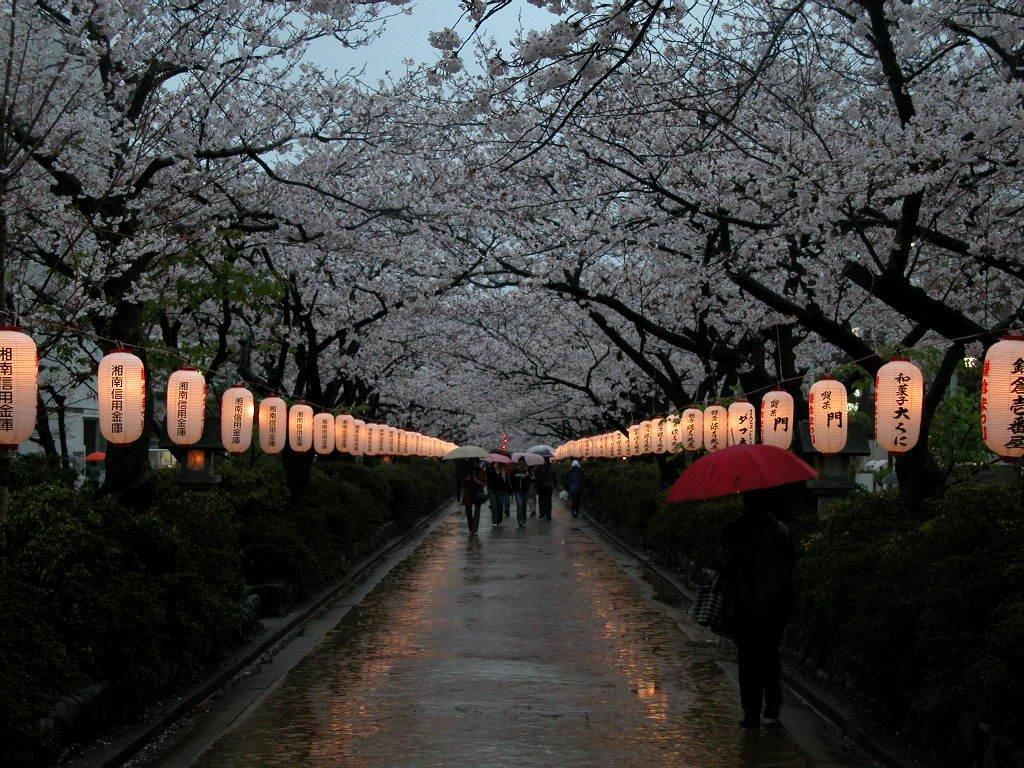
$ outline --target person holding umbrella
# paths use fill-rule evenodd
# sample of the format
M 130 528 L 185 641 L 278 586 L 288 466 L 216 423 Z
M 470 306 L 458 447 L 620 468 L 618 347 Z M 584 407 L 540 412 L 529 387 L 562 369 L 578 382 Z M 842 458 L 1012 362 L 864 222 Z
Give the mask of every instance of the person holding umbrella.
M 555 484 L 554 472 L 551 466 L 550 457 L 545 455 L 543 464 L 539 465 L 535 471 L 535 482 L 537 487 L 539 516 L 543 519 L 551 520 L 552 502 L 552 496 Z
M 534 477 L 528 466 L 525 457 L 519 457 L 515 470 L 511 477 L 512 491 L 515 497 L 518 527 L 522 528 L 526 525 L 527 499 L 528 493 L 534 482 Z
M 467 523 L 470 535 L 475 535 L 478 529 L 482 503 L 487 497 L 487 476 L 482 461 L 475 469 L 471 469 L 463 478 L 462 483 L 461 501 L 465 509 Z
M 760 728 L 763 702 L 765 718 L 772 722 L 779 719 L 782 702 L 780 649 L 785 626 L 794 609 L 793 573 L 795 558 L 790 532 L 775 517 L 782 504 L 778 486 L 813 479 L 818 473 L 791 452 L 761 443 L 733 446 L 709 455 L 692 464 L 675 483 L 667 496 L 670 502 L 706 499 L 738 493 L 743 493 L 743 514 L 723 528 L 719 558 L 720 583 L 724 584 L 728 617 L 725 625 L 733 633 L 737 648 L 743 728 Z

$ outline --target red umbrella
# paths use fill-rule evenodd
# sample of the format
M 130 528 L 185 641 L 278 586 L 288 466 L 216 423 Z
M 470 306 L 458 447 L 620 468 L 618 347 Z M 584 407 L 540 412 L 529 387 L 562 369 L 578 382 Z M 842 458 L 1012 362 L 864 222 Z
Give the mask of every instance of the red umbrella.
M 809 465 L 791 452 L 774 446 L 758 444 L 735 445 L 710 454 L 695 462 L 678 479 L 671 488 L 667 498 L 669 502 L 693 501 L 729 495 L 733 493 L 766 488 L 817 478 L 817 472 Z
M 101 451 L 94 451 L 85 456 L 85 462 L 97 462 L 104 461 L 106 457 L 106 453 Z

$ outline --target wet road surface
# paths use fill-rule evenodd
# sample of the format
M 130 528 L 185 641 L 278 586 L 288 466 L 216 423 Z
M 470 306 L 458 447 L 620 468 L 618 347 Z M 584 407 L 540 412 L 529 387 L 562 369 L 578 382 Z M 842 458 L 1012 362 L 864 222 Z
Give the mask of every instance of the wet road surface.
M 194 764 L 205 768 L 295 766 L 628 766 L 810 768 L 871 765 L 823 727 L 791 707 L 783 727 L 746 733 L 737 727 L 739 712 L 735 685 L 726 673 L 732 650 L 683 618 L 679 611 L 656 601 L 630 559 L 609 548 L 587 524 L 557 511 L 554 522 L 530 520 L 527 528 L 481 526 L 480 537 L 468 537 L 462 518 L 448 515 L 409 558 L 398 565 L 333 628 L 252 711 L 217 740 Z

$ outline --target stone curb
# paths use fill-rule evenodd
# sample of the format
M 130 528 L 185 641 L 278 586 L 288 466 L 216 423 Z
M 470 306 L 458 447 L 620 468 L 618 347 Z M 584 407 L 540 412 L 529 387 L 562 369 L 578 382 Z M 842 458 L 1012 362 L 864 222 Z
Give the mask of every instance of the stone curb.
M 859 717 L 818 683 L 812 681 L 794 669 L 792 665 L 784 661 L 782 679 L 791 694 L 803 701 L 805 705 L 823 719 L 844 733 L 859 747 L 886 768 L 918 768 L 918 763 L 903 750 L 882 740 L 864 728 Z M 648 569 L 666 586 L 679 595 L 687 609 L 694 599 L 694 593 L 674 573 L 655 563 L 646 555 L 608 529 L 585 512 L 581 511 L 582 516 L 609 542 L 643 564 Z
M 339 595 L 356 584 L 384 558 L 417 537 L 451 506 L 454 500 L 448 499 L 408 530 L 390 539 L 357 563 L 339 580 L 323 589 L 303 605 L 282 619 L 281 623 L 259 636 L 228 659 L 223 666 L 182 693 L 180 698 L 159 705 L 153 717 L 149 721 L 99 748 L 88 749 L 82 754 L 59 764 L 63 768 L 117 768 L 122 765 L 194 707 L 228 684 L 246 668 L 291 635 L 309 619 Z

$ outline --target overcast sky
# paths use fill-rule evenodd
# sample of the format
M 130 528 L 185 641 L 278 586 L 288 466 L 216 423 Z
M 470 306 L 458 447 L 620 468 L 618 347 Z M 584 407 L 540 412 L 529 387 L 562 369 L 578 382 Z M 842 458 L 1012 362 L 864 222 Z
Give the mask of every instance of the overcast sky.
M 426 42 L 428 33 L 454 24 L 460 15 L 459 0 L 416 0 L 409 15 L 400 15 L 388 21 L 383 35 L 369 46 L 355 50 L 345 49 L 335 41 L 323 41 L 314 48 L 311 58 L 328 70 L 366 67 L 365 79 L 372 83 L 385 76 L 387 70 L 397 75 L 404 72 L 404 59 L 411 59 L 418 63 L 435 61 L 439 53 Z M 550 26 L 556 18 L 551 14 L 528 4 L 525 0 L 518 0 L 485 25 L 485 33 L 503 44 L 513 37 L 521 21 L 525 29 Z M 456 28 L 464 39 L 472 29 L 471 24 L 465 22 Z M 471 65 L 471 51 L 463 57 L 467 65 Z

